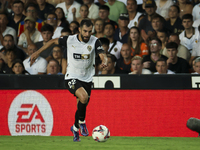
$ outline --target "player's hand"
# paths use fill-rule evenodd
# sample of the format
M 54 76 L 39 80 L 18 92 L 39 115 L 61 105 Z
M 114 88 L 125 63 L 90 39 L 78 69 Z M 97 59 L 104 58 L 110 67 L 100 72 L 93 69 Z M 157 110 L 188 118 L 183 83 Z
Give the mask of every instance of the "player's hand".
M 106 68 L 107 66 L 107 57 L 104 57 L 104 59 L 101 64 L 102 69 L 103 68 Z
M 147 61 L 143 63 L 143 68 L 150 68 L 150 63 L 152 62 L 149 61 Z
M 31 66 L 39 56 L 39 53 L 38 55 L 37 51 L 30 56 L 31 57 L 30 62 L 31 60 Z

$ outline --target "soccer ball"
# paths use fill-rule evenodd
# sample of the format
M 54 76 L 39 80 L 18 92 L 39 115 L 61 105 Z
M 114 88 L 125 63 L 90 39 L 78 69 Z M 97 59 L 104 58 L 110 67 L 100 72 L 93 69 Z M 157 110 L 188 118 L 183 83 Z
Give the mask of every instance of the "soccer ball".
M 108 128 L 107 127 L 103 125 L 100 125 L 98 126 L 93 129 L 92 136 L 95 141 L 99 142 L 103 142 L 107 141 L 107 140 L 110 136 L 110 132 Z

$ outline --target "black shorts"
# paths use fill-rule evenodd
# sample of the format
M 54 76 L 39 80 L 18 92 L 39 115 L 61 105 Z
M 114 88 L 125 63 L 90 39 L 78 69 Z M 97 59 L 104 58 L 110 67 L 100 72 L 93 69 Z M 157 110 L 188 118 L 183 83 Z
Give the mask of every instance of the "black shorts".
M 77 79 L 68 79 L 70 80 L 65 80 L 65 84 L 66 88 L 70 91 L 70 93 L 74 94 L 74 96 L 76 96 L 75 93 L 78 88 L 83 87 L 87 92 L 89 97 L 91 93 L 92 82 L 87 83 L 89 82 L 84 82 Z

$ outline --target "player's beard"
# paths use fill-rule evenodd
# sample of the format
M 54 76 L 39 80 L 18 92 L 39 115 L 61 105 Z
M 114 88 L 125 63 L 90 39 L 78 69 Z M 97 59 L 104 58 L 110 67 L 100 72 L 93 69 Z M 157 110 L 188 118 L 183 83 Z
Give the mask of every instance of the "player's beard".
M 89 41 L 90 37 L 88 39 L 84 39 L 86 38 L 81 34 L 82 41 L 86 43 Z

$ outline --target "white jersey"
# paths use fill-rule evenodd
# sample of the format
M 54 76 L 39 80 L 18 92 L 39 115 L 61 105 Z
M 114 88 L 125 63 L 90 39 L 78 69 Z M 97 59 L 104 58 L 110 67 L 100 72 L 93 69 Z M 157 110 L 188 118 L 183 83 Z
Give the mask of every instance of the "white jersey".
M 134 19 L 130 20 L 129 24 L 128 25 L 129 30 L 132 26 L 138 26 L 138 21 L 139 17 L 143 14 L 139 12 L 138 11 Z
M 200 4 L 196 4 L 198 5 L 195 5 L 192 12 L 193 18 L 194 21 L 198 19 L 200 19 Z
M 111 54 L 113 54 L 118 60 L 120 57 L 120 52 L 122 47 L 122 43 L 118 41 L 117 41 L 114 47 L 113 48 L 111 47 L 113 46 L 114 42 L 109 44 L 109 48 L 108 52 Z M 111 48 L 113 49 L 111 50 L 110 51 Z
M 193 48 L 199 40 L 199 36 L 200 38 L 199 33 L 199 32 L 197 28 L 195 28 L 195 32 L 193 36 L 191 38 L 187 38 L 185 34 L 185 30 L 179 35 L 179 39 L 180 39 L 182 45 L 186 47 L 190 52 L 191 53 Z
M 67 47 L 67 71 L 65 75 L 65 80 L 72 79 L 77 79 L 81 81 L 87 82 L 91 82 L 92 80 L 92 78 L 95 73 L 95 57 L 96 53 L 98 54 L 104 52 L 104 51 L 100 42 L 97 37 L 91 36 L 88 42 L 87 43 L 79 41 L 77 33 L 76 35 L 73 35 L 62 37 L 59 39 L 59 45 L 61 45 Z

